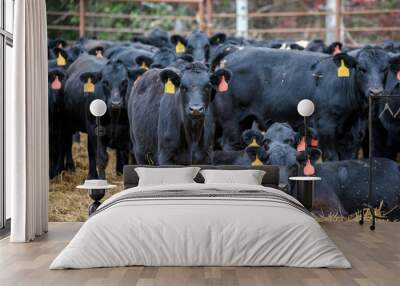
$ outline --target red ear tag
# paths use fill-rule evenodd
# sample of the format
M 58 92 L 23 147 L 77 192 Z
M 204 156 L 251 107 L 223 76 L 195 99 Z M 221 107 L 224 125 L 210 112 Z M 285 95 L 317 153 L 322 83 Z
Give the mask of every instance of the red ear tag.
M 318 141 L 318 140 L 313 138 L 311 141 L 311 146 L 314 147 L 318 147 L 319 142 Z
M 307 162 L 304 168 L 304 175 L 309 176 L 311 176 L 315 174 L 315 169 L 312 165 L 310 161 L 311 160 L 307 160 Z
M 61 81 L 60 81 L 58 76 L 56 75 L 52 83 L 51 84 L 51 89 L 56 90 L 60 90 L 62 86 Z
M 220 82 L 218 86 L 218 91 L 221 92 L 226 92 L 228 89 L 228 84 L 225 79 L 225 76 L 223 75 L 222 74 Z
M 400 71 L 398 71 L 397 74 L 397 80 L 399 80 L 400 82 Z
M 333 50 L 333 55 L 335 55 L 341 53 L 341 51 L 339 45 L 336 45 L 334 51 Z
M 301 152 L 304 151 L 305 151 L 305 139 L 306 138 L 302 137 L 297 147 L 297 151 Z

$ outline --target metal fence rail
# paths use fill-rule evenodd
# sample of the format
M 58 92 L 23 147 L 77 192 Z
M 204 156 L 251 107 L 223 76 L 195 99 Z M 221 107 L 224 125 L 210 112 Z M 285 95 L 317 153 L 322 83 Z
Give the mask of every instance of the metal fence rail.
M 216 24 L 219 20 L 230 19 L 234 20 L 236 17 L 236 13 L 214 13 L 213 0 L 148 0 L 144 1 L 138 0 L 114 0 L 110 2 L 132 2 L 140 5 L 144 2 L 161 3 L 168 3 L 192 5 L 196 8 L 197 14 L 193 16 L 187 15 L 171 15 L 159 16 L 147 15 L 117 14 L 101 12 L 90 12 L 86 11 L 86 0 L 79 0 L 79 11 L 48 11 L 47 16 L 57 16 L 66 18 L 71 17 L 79 17 L 79 25 L 69 25 L 55 24 L 49 21 L 48 30 L 79 31 L 79 36 L 85 36 L 87 32 L 129 33 L 146 33 L 146 29 L 140 29 L 108 27 L 93 27 L 86 25 L 86 19 L 95 18 L 121 19 L 128 20 L 137 20 L 138 18 L 146 20 L 180 20 L 195 23 L 200 30 L 204 30 L 211 34 L 214 32 Z M 334 31 L 337 42 L 341 40 L 346 44 L 346 36 L 343 40 L 343 35 L 350 33 L 372 33 L 381 34 L 391 32 L 400 32 L 400 26 L 373 26 L 367 27 L 363 26 L 349 27 L 345 27 L 342 23 L 347 17 L 360 16 L 380 16 L 384 15 L 400 17 L 400 9 L 388 9 L 350 10 L 342 9 L 342 0 L 336 0 L 336 6 L 334 10 L 318 11 L 261 12 L 252 12 L 248 13 L 248 20 L 256 22 L 259 19 L 271 18 L 294 17 L 317 17 L 334 16 L 338 24 L 334 27 L 326 28 L 327 27 L 283 28 L 278 27 L 264 28 L 248 28 L 249 34 L 266 35 L 270 34 L 275 36 L 279 34 L 285 35 L 292 34 L 321 34 Z M 218 28 L 218 31 L 222 31 L 230 34 L 235 34 L 236 30 L 231 27 L 225 27 L 222 29 Z M 354 42 L 349 44 L 355 46 Z

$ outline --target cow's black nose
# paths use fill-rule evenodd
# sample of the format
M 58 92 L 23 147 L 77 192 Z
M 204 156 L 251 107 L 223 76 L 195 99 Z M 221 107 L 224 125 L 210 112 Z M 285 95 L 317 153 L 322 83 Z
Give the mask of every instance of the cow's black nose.
M 111 107 L 117 109 L 117 108 L 121 108 L 122 106 L 122 101 L 120 100 L 112 100 L 111 103 Z
M 193 105 L 189 107 L 190 114 L 193 116 L 199 116 L 203 115 L 205 110 L 203 106 L 199 105 Z
M 383 88 L 381 87 L 372 87 L 374 88 L 369 88 L 369 95 L 375 96 L 380 95 L 383 93 Z

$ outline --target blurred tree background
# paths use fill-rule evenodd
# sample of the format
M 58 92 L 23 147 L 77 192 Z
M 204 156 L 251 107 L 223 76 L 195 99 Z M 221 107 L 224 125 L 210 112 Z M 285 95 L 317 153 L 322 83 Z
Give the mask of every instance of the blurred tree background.
M 117 40 L 130 40 L 134 35 L 158 27 L 168 31 L 179 33 L 187 33 L 198 27 L 197 6 L 189 4 L 142 2 L 92 0 L 86 0 L 86 36 L 100 39 Z M 319 38 L 324 38 L 324 32 L 271 34 L 259 32 L 259 29 L 290 28 L 323 28 L 325 24 L 325 16 L 321 16 L 283 17 L 259 17 L 249 18 L 249 36 L 257 39 L 280 38 L 304 39 Z M 61 37 L 71 42 L 79 38 L 79 0 L 47 0 L 47 10 L 58 13 L 48 15 L 49 38 Z M 286 12 L 299 12 L 326 11 L 326 0 L 248 0 L 248 6 L 249 13 Z M 343 19 L 345 28 L 358 27 L 400 27 L 400 13 L 361 15 L 346 15 Z M 235 13 L 236 1 L 230 0 L 213 0 L 213 9 L 216 17 L 213 17 L 213 30 L 226 32 L 234 35 L 236 22 L 234 17 L 224 17 L 223 14 L 230 13 Z M 400 0 L 342 0 L 344 11 L 358 10 L 391 9 L 400 9 Z M 381 42 L 386 39 L 400 40 L 400 31 L 392 31 L 376 32 L 372 31 L 346 33 L 346 39 L 359 44 Z M 99 16 L 93 18 L 92 14 L 96 12 Z M 175 15 L 177 19 L 170 18 Z M 147 18 L 152 15 L 155 18 Z M 119 15 L 124 17 L 114 17 Z

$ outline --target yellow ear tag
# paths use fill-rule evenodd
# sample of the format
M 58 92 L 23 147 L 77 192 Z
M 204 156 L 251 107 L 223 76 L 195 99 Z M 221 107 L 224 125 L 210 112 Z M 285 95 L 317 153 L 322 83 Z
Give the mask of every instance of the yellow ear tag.
M 179 41 L 178 41 L 176 45 L 176 53 L 184 53 L 186 50 L 185 46 Z
M 259 166 L 263 165 L 263 162 L 259 159 L 258 155 L 256 155 L 256 159 L 253 161 L 252 161 L 251 165 L 254 166 Z
M 140 67 L 147 70 L 149 69 L 145 62 L 142 62 L 141 66 Z
M 175 87 L 171 80 L 169 79 L 168 79 L 165 85 L 165 93 L 170 94 L 174 94 L 175 92 Z
M 257 143 L 255 138 L 253 138 L 252 141 L 248 146 L 249 147 L 260 147 L 258 143 Z
M 60 66 L 65 66 L 66 64 L 66 59 L 61 55 L 63 54 L 59 53 L 57 59 L 57 65 Z
M 92 82 L 90 76 L 87 81 L 84 85 L 84 92 L 87 93 L 94 93 L 95 89 L 95 85 Z
M 350 72 L 349 70 L 346 66 L 343 59 L 341 59 L 341 63 L 339 68 L 338 69 L 338 77 L 348 77 L 350 76 Z

